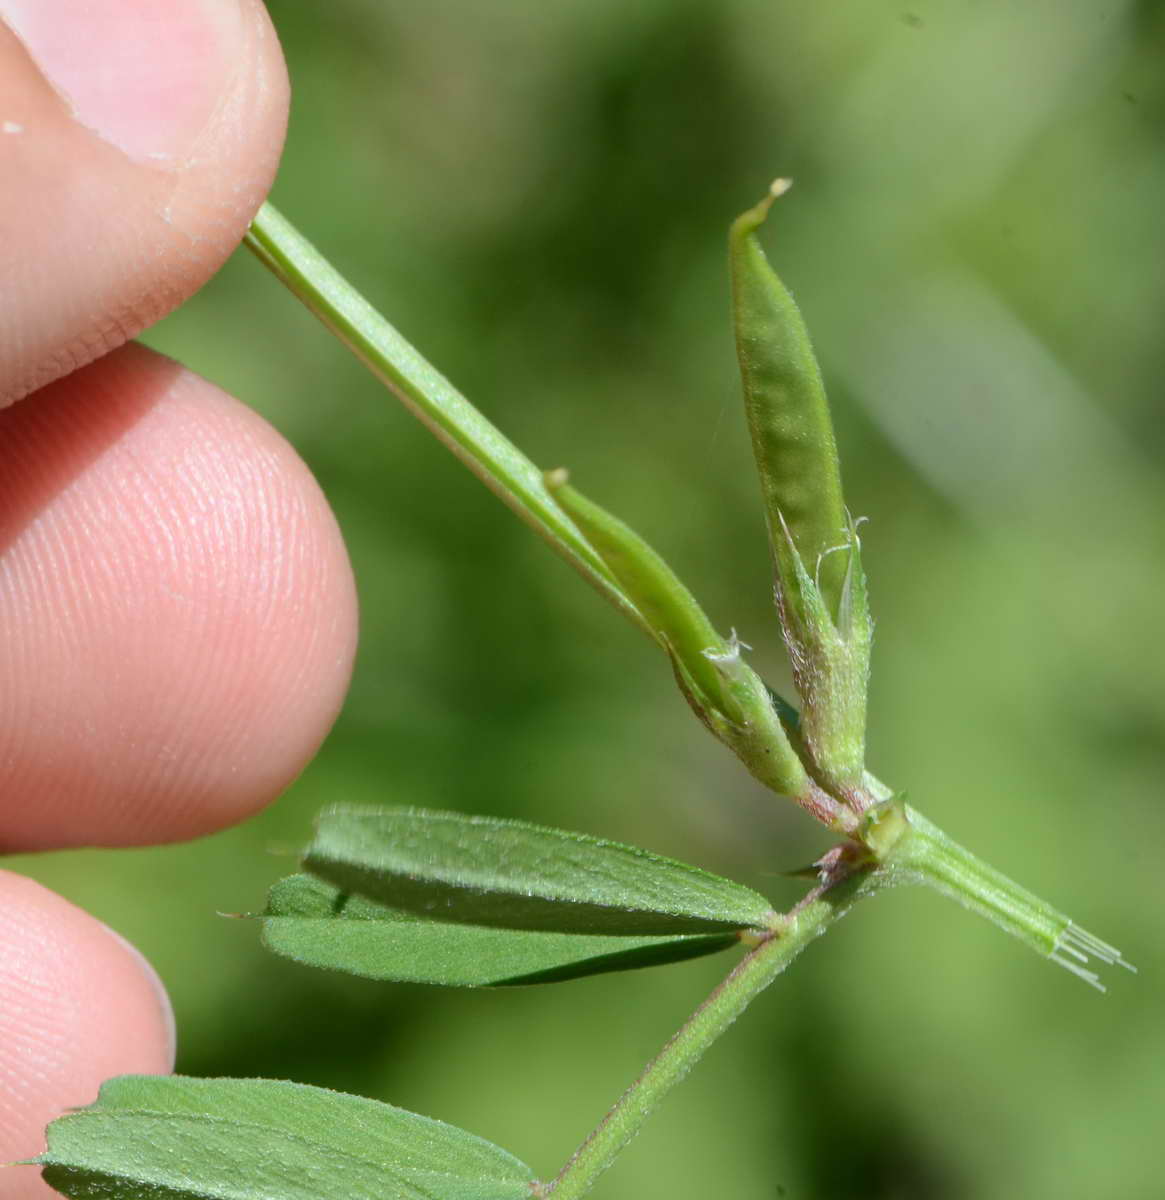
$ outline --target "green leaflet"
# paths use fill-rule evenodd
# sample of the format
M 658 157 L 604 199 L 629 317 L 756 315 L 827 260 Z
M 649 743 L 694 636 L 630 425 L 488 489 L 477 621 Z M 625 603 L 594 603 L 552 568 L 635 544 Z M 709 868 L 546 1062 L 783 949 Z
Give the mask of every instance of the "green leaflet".
M 460 1129 L 379 1102 L 298 1084 L 278 1081 L 126 1076 L 105 1083 L 95 1104 L 59 1118 L 48 1127 L 48 1150 L 39 1158 L 47 1183 L 75 1198 L 107 1197 L 119 1200 L 373 1200 L 529 1200 L 533 1174 L 524 1164 L 494 1145 Z
M 717 952 L 739 944 L 736 932 L 645 937 L 516 930 L 427 920 L 343 891 L 309 875 L 296 875 L 277 882 L 270 891 L 263 922 L 263 943 L 272 951 L 306 965 L 342 971 L 372 979 L 461 987 L 494 987 L 558 982 L 595 974 L 653 966 Z
M 303 862 L 308 872 L 275 883 L 263 916 L 263 940 L 268 949 L 302 963 L 378 979 L 473 987 L 545 983 L 684 960 L 735 946 L 742 930 L 768 927 L 775 918 L 769 903 L 756 892 L 696 868 L 625 845 L 521 822 L 415 809 L 338 808 L 324 812 Z
M 305 869 L 343 891 L 440 921 L 518 929 L 622 936 L 707 933 L 765 927 L 774 916 L 767 900 L 754 891 L 699 869 L 627 845 L 517 821 L 408 808 L 337 808 L 320 815 L 315 837 L 304 858 Z

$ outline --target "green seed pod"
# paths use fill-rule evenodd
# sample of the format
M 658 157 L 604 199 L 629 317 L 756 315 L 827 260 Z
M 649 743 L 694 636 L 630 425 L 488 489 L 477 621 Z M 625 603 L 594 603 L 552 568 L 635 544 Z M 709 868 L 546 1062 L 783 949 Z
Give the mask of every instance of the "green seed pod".
M 755 234 L 776 198 L 789 188 L 788 180 L 777 180 L 764 200 L 734 221 L 730 235 L 734 320 L 748 422 L 760 478 L 776 574 L 778 608 L 803 709 L 800 731 L 817 780 L 842 800 L 852 797 L 860 786 L 864 762 L 865 703 L 872 629 L 856 528 L 844 504 L 837 451 L 824 387 L 803 319 L 794 301 L 771 268 Z
M 658 553 L 629 527 L 566 483 L 566 471 L 559 469 L 544 476 L 548 489 L 590 542 L 646 620 L 657 640 L 676 657 L 702 696 L 729 720 L 738 722 L 743 718 L 710 654 L 718 657 L 727 653 L 727 646 L 693 596 Z
M 560 469 L 547 472 L 544 479 L 555 499 L 583 533 L 642 616 L 671 659 L 681 689 L 697 714 L 713 733 L 733 749 L 758 778 L 781 793 L 800 797 L 810 785 L 806 771 L 789 741 L 765 684 L 741 658 L 739 641 L 721 637 L 697 602 L 664 560 L 633 530 L 567 484 L 567 473 Z
M 788 190 L 791 181 L 776 180 L 765 199 L 739 217 L 732 226 L 730 240 L 735 334 L 747 415 L 774 552 L 778 559 L 784 555 L 785 531 L 810 573 L 819 576 L 822 594 L 831 616 L 838 612 L 846 568 L 844 556 L 831 552 L 846 544 L 847 520 L 833 429 L 822 379 L 802 316 L 794 300 L 773 271 L 756 236 L 774 200 Z

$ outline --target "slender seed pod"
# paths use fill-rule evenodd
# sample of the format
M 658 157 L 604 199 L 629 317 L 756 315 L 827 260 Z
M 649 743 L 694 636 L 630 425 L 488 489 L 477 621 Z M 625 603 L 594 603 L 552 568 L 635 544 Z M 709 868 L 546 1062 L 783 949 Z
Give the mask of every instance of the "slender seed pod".
M 829 799 L 816 792 L 797 753 L 793 750 L 769 693 L 760 677 L 742 660 L 738 639 L 721 637 L 689 591 L 658 553 L 629 527 L 567 484 L 567 473 L 561 469 L 545 473 L 545 484 L 603 561 L 670 657 L 681 689 L 700 719 L 745 762 L 750 771 L 774 790 L 799 798 L 812 798 L 815 815 L 829 823 L 834 815 Z
M 829 792 L 860 811 L 869 659 L 872 630 L 856 525 L 845 508 L 831 419 L 820 373 L 800 311 L 768 263 L 756 235 L 773 202 L 789 188 L 788 180 L 777 180 L 764 200 L 734 221 L 730 235 L 734 319 L 747 417 L 760 478 L 775 568 L 778 611 L 803 707 L 798 733 L 814 778 Z
M 839 463 L 825 390 L 803 318 L 794 300 L 770 266 L 756 235 L 775 199 L 788 190 L 792 181 L 776 180 L 766 197 L 732 223 L 730 237 L 734 322 L 748 423 L 758 468 L 773 551 L 778 560 L 787 556 L 785 531 L 811 576 L 817 578 L 830 616 L 838 614 L 846 570 L 845 555 L 831 553 L 847 544 L 848 521 L 842 491 Z
M 565 482 L 566 473 L 561 469 L 546 473 L 545 480 L 554 497 L 579 528 L 641 612 L 656 637 L 680 661 L 696 687 L 727 719 L 739 722 L 742 717 L 727 690 L 726 682 L 708 655 L 724 655 L 728 647 L 692 595 L 659 554 L 633 530 Z

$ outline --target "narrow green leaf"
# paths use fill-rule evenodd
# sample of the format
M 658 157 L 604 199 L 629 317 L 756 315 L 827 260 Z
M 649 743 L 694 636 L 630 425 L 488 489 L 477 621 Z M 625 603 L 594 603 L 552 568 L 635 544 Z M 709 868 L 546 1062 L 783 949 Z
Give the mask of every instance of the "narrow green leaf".
M 321 1200 L 529 1200 L 533 1174 L 524 1164 L 499 1148 L 460 1129 L 379 1102 L 298 1084 L 279 1081 L 126 1076 L 105 1083 L 95 1104 L 57 1119 L 48 1128 L 48 1150 L 40 1157 L 46 1181 L 67 1196 L 135 1200 Z
M 305 869 L 346 891 L 436 920 L 518 929 L 627 936 L 702 933 L 764 927 L 772 917 L 772 906 L 758 893 L 710 873 L 627 845 L 517 821 L 408 808 L 339 808 L 322 813 L 315 837 L 304 858 Z
M 495 987 L 558 982 L 586 976 L 677 962 L 727 949 L 739 944 L 736 932 L 645 937 L 514 930 L 427 920 L 343 891 L 313 876 L 297 875 L 278 881 L 270 891 L 263 923 L 263 943 L 272 951 L 306 965 L 345 972 L 372 979 L 463 987 Z

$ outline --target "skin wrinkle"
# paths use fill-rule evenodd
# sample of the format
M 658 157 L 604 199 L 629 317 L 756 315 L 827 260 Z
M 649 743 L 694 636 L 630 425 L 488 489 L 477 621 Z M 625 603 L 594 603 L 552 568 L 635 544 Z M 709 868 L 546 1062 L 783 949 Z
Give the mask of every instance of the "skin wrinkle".
M 168 596 L 192 604 L 191 596 L 209 583 L 219 604 L 232 598 L 221 589 L 245 587 L 254 593 L 256 618 L 264 622 L 275 616 L 275 609 L 295 579 L 274 574 L 273 565 L 285 560 L 286 528 L 293 528 L 304 514 L 302 507 L 277 494 L 278 468 L 271 456 L 254 441 L 246 447 L 254 453 L 237 457 L 229 471 L 209 439 L 209 431 L 192 424 L 176 458 L 146 463 L 132 448 L 125 457 L 136 473 L 127 473 L 118 486 L 152 500 L 152 492 L 142 484 L 161 469 L 168 475 L 173 491 L 153 513 L 140 534 L 144 542 L 155 538 L 155 548 Z M 247 565 L 249 577 L 242 581 L 216 576 L 194 580 L 181 574 L 183 542 L 191 536 L 202 536 L 214 546 L 213 556 Z M 196 459 L 220 468 L 209 481 L 205 470 L 199 471 Z
M 0 555 L 10 549 L 26 526 L 128 435 L 150 412 L 151 394 L 141 391 L 134 393 L 117 387 L 117 376 L 97 375 L 94 399 L 100 401 L 72 414 L 72 436 L 50 454 L 41 452 L 41 448 L 57 440 L 58 413 L 40 404 L 20 413 L 23 436 L 14 442 L 0 443 L 21 472 L 19 489 L 6 488 L 0 478 Z M 183 373 L 181 365 L 156 355 L 152 365 L 154 389 L 162 391 L 172 386 Z

